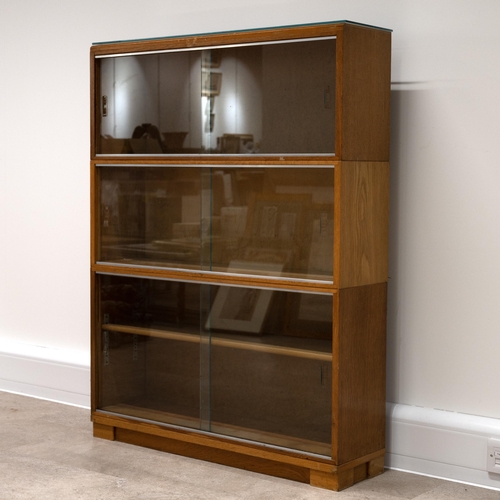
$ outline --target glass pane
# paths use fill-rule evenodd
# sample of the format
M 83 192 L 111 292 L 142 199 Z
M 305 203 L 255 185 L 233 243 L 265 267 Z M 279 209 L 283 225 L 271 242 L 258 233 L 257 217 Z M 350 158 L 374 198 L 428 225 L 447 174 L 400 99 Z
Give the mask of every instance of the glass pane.
M 100 223 L 99 253 L 98 260 L 102 261 L 210 271 L 323 280 L 333 280 L 333 168 L 303 168 L 223 167 L 99 167 Z
M 199 284 L 102 275 L 98 279 L 100 331 L 99 339 L 100 363 L 99 409 L 149 420 L 160 421 L 193 428 L 200 428 L 200 307 Z
M 335 154 L 335 39 L 317 39 L 313 40 L 232 47 L 208 50 L 195 50 L 104 58 L 98 60 L 100 79 L 97 154 Z
M 324 455 L 331 454 L 331 427 L 332 387 L 331 383 L 332 333 L 332 296 L 222 286 L 213 288 L 210 316 L 205 325 L 211 328 L 211 430 L 216 433 Z
M 168 423 L 287 448 L 328 455 L 331 447 L 332 365 L 332 295 L 327 295 L 227 286 L 219 286 L 151 279 L 101 275 L 98 279 L 99 319 L 97 342 L 100 390 L 98 409 L 146 420 Z
M 211 188 L 203 191 L 204 196 L 210 194 L 211 200 L 202 201 L 202 208 L 209 207 L 210 214 L 202 213 L 208 229 L 202 236 L 205 250 L 202 254 L 204 269 L 213 271 L 324 280 L 333 280 L 333 168 L 226 168 L 218 167 L 213 169 L 210 176 Z
M 99 230 L 99 253 L 98 260 L 119 263 L 130 263 L 160 266 L 191 268 L 200 269 L 200 168 L 107 167 L 99 169 L 99 193 L 100 199 Z

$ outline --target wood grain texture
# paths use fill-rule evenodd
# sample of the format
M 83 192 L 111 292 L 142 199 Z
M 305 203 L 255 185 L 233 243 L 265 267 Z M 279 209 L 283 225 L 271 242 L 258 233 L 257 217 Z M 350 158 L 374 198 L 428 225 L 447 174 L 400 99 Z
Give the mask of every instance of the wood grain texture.
M 389 161 L 390 86 L 391 70 L 391 33 L 383 30 L 372 30 L 368 28 L 346 24 L 340 37 L 337 58 L 337 77 L 340 82 L 337 87 L 337 132 L 336 153 L 340 160 Z
M 91 316 L 90 334 L 91 350 L 90 369 L 91 387 L 91 410 L 92 412 L 96 410 L 98 405 L 99 389 L 98 379 L 99 375 L 99 368 L 100 350 L 98 347 L 99 342 L 98 319 L 96 312 L 98 310 L 96 298 L 96 281 L 93 273 L 91 273 L 90 283 L 91 293 L 91 308 L 94 313 Z
M 214 434 L 203 434 L 193 431 L 176 428 L 128 419 L 123 417 L 94 412 L 92 416 L 93 423 L 129 430 L 139 434 L 146 434 L 154 437 L 159 437 L 174 441 L 179 441 L 200 446 L 219 449 L 251 457 L 274 461 L 299 467 L 330 472 L 337 469 L 330 459 L 313 456 L 283 449 L 275 449 L 257 444 L 230 439 Z M 119 433 L 115 437 L 119 439 Z
M 132 265 L 124 266 L 98 263 L 92 266 L 92 271 L 96 273 L 121 275 L 182 281 L 187 282 L 205 283 L 219 285 L 237 285 L 248 287 L 270 288 L 278 290 L 295 290 L 307 292 L 330 293 L 334 293 L 335 289 L 332 283 L 325 282 L 314 282 L 287 280 L 283 280 L 269 277 L 235 276 L 205 272 L 187 272 L 180 270 L 140 267 Z
M 98 252 L 98 239 L 99 227 L 97 217 L 99 206 L 97 178 L 97 171 L 94 164 L 91 162 L 90 171 L 90 244 L 91 242 L 90 252 L 91 266 L 94 265 L 97 260 Z
M 332 457 L 337 466 L 361 457 L 385 449 L 386 353 L 386 321 L 387 283 L 372 285 L 339 290 L 334 302 L 335 316 L 333 353 L 337 356 L 332 366 L 334 391 L 333 406 Z
M 266 449 L 257 445 L 236 443 L 232 444 L 226 440 L 174 430 L 163 429 L 155 431 L 152 424 L 141 422 L 129 422 L 125 419 L 96 413 L 94 417 L 94 436 L 105 439 L 115 439 L 122 442 L 238 468 L 310 484 L 315 486 L 337 491 L 344 489 L 368 477 L 369 471 L 374 470 L 372 463 L 383 463 L 383 451 L 358 459 L 338 468 L 330 461 L 310 456 L 302 456 L 284 451 Z M 116 428 L 109 424 L 117 424 Z
M 303 467 L 287 463 L 278 462 L 260 457 L 250 457 L 227 450 L 214 447 L 207 447 L 194 443 L 189 443 L 140 433 L 130 430 L 117 428 L 117 440 L 124 442 L 184 456 L 203 460 L 224 465 L 229 465 L 233 467 L 301 482 L 309 482 L 309 470 Z
M 337 289 L 383 282 L 388 280 L 388 234 L 389 212 L 389 164 L 376 162 L 341 162 L 335 170 L 334 219 L 334 283 Z
M 125 53 L 133 53 L 149 51 L 159 51 L 200 48 L 243 43 L 266 42 L 329 36 L 336 36 L 342 29 L 345 23 L 320 23 L 320 24 L 259 29 L 242 31 L 232 31 L 207 34 L 201 34 L 143 40 L 116 42 L 92 45 L 90 54 L 97 56 Z
M 94 437 L 95 437 L 108 440 L 115 440 L 115 427 L 97 423 L 94 423 L 93 428 L 93 433 Z
M 384 472 L 384 456 L 375 459 L 368 462 L 368 468 L 367 477 L 371 478 L 381 474 Z

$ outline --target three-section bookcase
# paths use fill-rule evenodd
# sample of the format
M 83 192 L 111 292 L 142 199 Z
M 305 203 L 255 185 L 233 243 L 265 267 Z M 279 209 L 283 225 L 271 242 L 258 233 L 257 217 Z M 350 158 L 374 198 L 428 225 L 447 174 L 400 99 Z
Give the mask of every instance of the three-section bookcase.
M 383 471 L 385 439 L 385 358 L 389 177 L 389 113 L 391 33 L 387 30 L 345 21 L 320 24 L 98 44 L 91 47 L 92 349 L 92 417 L 95 435 L 339 490 Z

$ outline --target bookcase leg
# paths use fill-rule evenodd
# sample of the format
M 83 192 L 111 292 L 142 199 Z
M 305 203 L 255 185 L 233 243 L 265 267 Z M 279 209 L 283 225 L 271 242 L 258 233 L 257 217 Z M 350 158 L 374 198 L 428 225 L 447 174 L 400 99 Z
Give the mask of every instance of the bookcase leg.
M 345 489 L 354 484 L 354 469 L 350 469 L 340 472 L 336 471 L 331 473 L 313 470 L 310 471 L 310 482 L 311 486 L 319 487 L 331 490 L 338 491 Z
M 115 440 L 115 427 L 101 424 L 97 423 L 93 423 L 93 433 L 94 437 L 97 437 L 103 439 L 111 440 Z
M 331 472 L 327 472 L 314 470 L 310 470 L 310 485 L 320 487 L 336 491 L 339 491 L 349 487 L 365 479 L 374 477 L 384 472 L 384 455 L 371 460 L 356 464 L 346 464 Z
M 367 473 L 368 478 L 371 478 L 381 474 L 384 472 L 384 456 L 374 459 L 369 462 L 368 463 L 368 475 Z

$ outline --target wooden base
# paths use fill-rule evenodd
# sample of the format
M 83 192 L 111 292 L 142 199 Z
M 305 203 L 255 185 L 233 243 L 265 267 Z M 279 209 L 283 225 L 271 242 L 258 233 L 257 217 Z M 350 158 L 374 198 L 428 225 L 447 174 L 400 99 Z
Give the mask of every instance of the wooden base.
M 345 489 L 365 479 L 374 477 L 384 472 L 384 451 L 382 455 L 369 461 L 363 461 L 358 465 L 352 465 L 349 463 L 338 467 L 336 472 L 330 474 L 319 471 L 310 470 L 310 485 L 337 491 Z M 360 460 L 364 460 L 368 457 L 364 457 Z
M 124 418 L 95 413 L 93 417 L 95 437 L 123 442 L 202 460 L 305 483 L 315 486 L 337 491 L 347 488 L 360 481 L 381 474 L 384 470 L 384 450 L 380 450 L 347 463 L 339 465 L 334 464 L 330 459 L 306 455 L 285 450 L 272 449 L 254 444 L 231 440 L 218 436 L 207 435 L 186 430 L 174 429 L 149 423 L 135 421 Z

